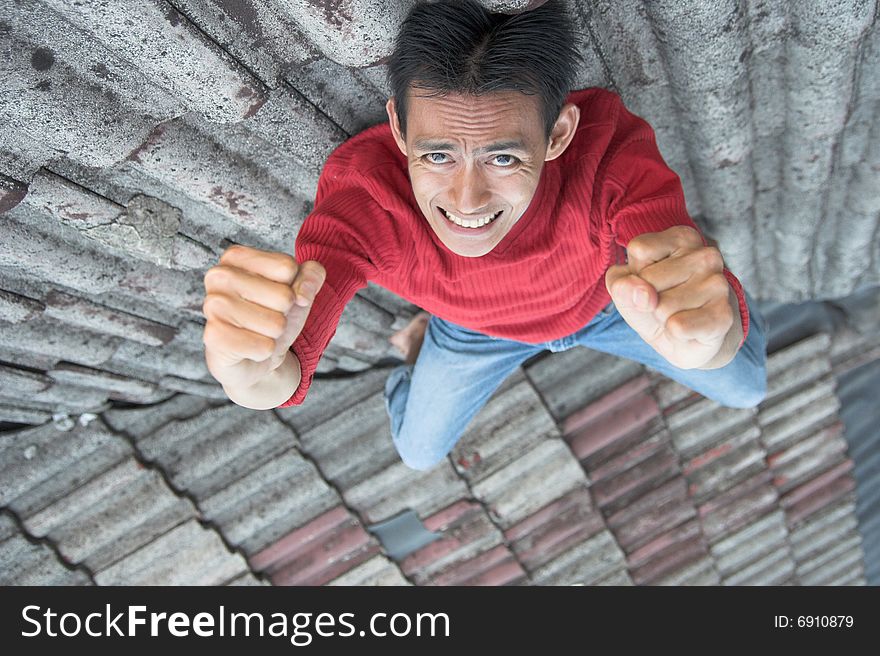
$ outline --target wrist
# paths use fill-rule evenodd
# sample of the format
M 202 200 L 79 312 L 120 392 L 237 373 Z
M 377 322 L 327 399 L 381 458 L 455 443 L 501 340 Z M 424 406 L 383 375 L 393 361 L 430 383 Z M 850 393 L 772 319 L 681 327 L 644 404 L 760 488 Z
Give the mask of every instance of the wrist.
M 223 385 L 224 391 L 231 400 L 237 404 L 247 408 L 261 410 L 276 408 L 289 399 L 298 388 L 301 378 L 301 365 L 292 351 L 288 350 L 281 364 L 275 369 L 269 372 L 264 378 L 249 386 L 239 387 L 228 385 Z

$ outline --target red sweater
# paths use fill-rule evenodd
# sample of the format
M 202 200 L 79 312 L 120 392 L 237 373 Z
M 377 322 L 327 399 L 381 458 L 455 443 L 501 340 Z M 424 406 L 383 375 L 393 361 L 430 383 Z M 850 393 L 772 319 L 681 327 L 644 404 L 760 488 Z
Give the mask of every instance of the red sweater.
M 537 190 L 526 212 L 492 251 L 480 257 L 462 257 L 448 250 L 434 233 L 416 203 L 409 180 L 407 162 L 393 141 L 388 123 L 371 127 L 338 147 L 328 159 L 319 179 L 315 205 L 296 238 L 296 261 L 318 260 L 328 273 L 303 330 L 291 347 L 302 366 L 302 381 L 292 397 L 279 408 L 303 403 L 319 359 L 335 332 L 342 311 L 354 294 L 371 280 L 434 315 L 481 333 L 532 343 L 558 339 L 578 331 L 611 301 L 603 280 L 608 266 L 624 262 L 625 246 L 635 236 L 679 225 L 695 226 L 687 211 L 679 177 L 666 165 L 657 148 L 651 126 L 625 109 L 618 94 L 594 88 L 573 92 L 567 100 L 580 106 L 581 116 L 577 133 L 562 156 L 545 163 Z M 739 300 L 744 336 L 748 331 L 748 310 L 740 282 L 725 268 L 725 274 Z

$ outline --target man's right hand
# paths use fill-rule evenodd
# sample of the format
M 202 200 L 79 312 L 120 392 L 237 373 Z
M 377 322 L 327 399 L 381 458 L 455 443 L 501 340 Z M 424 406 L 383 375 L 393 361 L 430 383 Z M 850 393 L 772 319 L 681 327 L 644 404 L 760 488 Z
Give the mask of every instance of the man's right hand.
M 206 294 L 203 306 L 206 323 L 203 335 L 206 362 L 211 375 L 226 388 L 241 390 L 262 381 L 283 363 L 289 348 L 302 331 L 315 298 L 326 278 L 326 271 L 320 263 L 313 260 L 298 264 L 294 258 L 284 253 L 266 251 L 234 244 L 222 254 L 218 265 L 209 269 L 204 276 Z

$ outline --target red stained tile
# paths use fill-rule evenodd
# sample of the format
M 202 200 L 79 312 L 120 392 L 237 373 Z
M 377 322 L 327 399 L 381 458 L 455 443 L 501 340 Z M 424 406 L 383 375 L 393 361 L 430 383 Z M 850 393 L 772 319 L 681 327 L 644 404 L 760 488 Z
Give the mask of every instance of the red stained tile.
M 520 563 L 511 557 L 510 559 L 498 565 L 477 577 L 461 583 L 462 585 L 481 586 L 499 586 L 510 585 L 524 581 L 526 577 L 526 573 Z
M 657 509 L 683 503 L 688 503 L 685 481 L 683 477 L 676 477 L 630 503 L 625 507 L 607 517 L 607 525 L 613 529 L 635 520 L 638 516 Z
M 767 470 L 764 450 L 757 441 L 751 441 L 713 460 L 708 464 L 690 473 L 687 478 L 689 485 L 689 494 L 696 504 L 700 504 L 709 498 L 719 494 L 762 471 Z
M 550 525 L 545 525 L 541 531 L 537 531 L 529 536 L 511 545 L 519 560 L 530 570 L 534 570 L 546 563 L 576 544 L 580 543 L 593 536 L 604 528 L 604 523 L 599 513 L 594 513 L 582 522 L 567 522 L 563 516 L 559 522 Z
M 699 512 L 702 517 L 709 514 L 735 501 L 740 498 L 749 494 L 757 488 L 767 485 L 771 479 L 771 473 L 765 469 L 726 491 L 703 503 L 699 507 Z
M 613 530 L 619 544 L 625 551 L 630 552 L 642 546 L 659 534 L 672 528 L 696 516 L 696 511 L 692 504 L 687 502 L 672 502 L 655 508 L 648 512 Z
M 621 473 L 652 456 L 669 445 L 669 435 L 663 431 L 632 445 L 621 454 L 613 457 L 594 467 L 586 467 L 590 480 L 594 483 Z
M 644 429 L 645 425 L 659 415 L 659 410 L 653 398 L 645 393 L 629 399 L 627 405 L 615 408 L 565 436 L 573 452 L 578 459 L 582 460 L 626 436 Z
M 781 505 L 787 509 L 801 501 L 815 494 L 825 487 L 829 485 L 837 479 L 849 473 L 853 469 L 854 463 L 850 458 L 822 474 L 790 491 L 783 496 L 781 500 Z
M 614 390 L 585 407 L 573 413 L 563 422 L 562 431 L 564 435 L 575 432 L 618 407 L 628 405 L 632 397 L 640 394 L 650 386 L 650 378 L 646 375 L 642 375 L 628 381 Z
M 693 392 L 682 399 L 663 408 L 662 413 L 664 417 L 674 414 L 684 409 L 704 397 L 696 392 Z
M 640 567 L 630 571 L 634 582 L 638 585 L 645 585 L 650 584 L 675 571 L 682 569 L 703 558 L 708 554 L 702 538 L 698 537 L 681 544 L 677 548 L 672 550 Z
M 592 501 L 586 489 L 582 488 L 564 496 L 505 531 L 505 536 L 514 552 L 526 568 L 534 570 L 552 559 L 572 546 L 585 540 L 594 535 L 604 528 L 604 521 Z
M 348 555 L 344 560 L 340 560 L 327 564 L 324 568 L 314 571 L 307 576 L 292 569 L 280 571 L 269 578 L 275 586 L 320 586 L 324 585 L 348 572 L 380 552 L 378 544 L 365 545 L 360 551 Z
M 379 551 L 378 545 L 371 541 L 370 537 L 359 524 L 334 533 L 324 542 L 290 560 L 286 560 L 280 567 L 274 567 L 270 570 L 272 582 L 276 585 L 318 585 L 330 581 Z
M 776 489 L 771 484 L 767 483 L 753 489 L 724 506 L 702 516 L 703 531 L 707 539 L 713 540 L 723 535 L 732 533 L 777 507 L 779 499 Z
M 344 506 L 338 506 L 314 519 L 302 527 L 293 531 L 251 557 L 250 564 L 257 571 L 267 571 L 273 569 L 280 563 L 288 561 L 313 548 L 315 544 L 325 540 L 335 531 L 343 527 L 357 523 L 357 519 L 352 516 Z
M 686 475 L 708 463 L 730 452 L 732 448 L 732 443 L 726 442 L 715 447 L 703 453 L 683 465 L 683 473 Z
M 816 512 L 832 504 L 841 498 L 847 495 L 855 489 L 855 480 L 850 475 L 844 475 L 835 479 L 824 487 L 792 504 L 786 507 L 786 520 L 789 526 L 794 526 Z
M 698 520 L 694 518 L 660 535 L 627 556 L 627 564 L 630 569 L 637 568 L 652 560 L 660 557 L 672 550 L 677 549 L 680 544 L 685 543 L 702 536 L 701 526 Z
M 775 475 L 774 484 L 783 493 L 820 474 L 846 459 L 848 445 L 845 439 L 840 435 L 841 428 L 831 426 L 831 430 L 823 431 L 809 438 L 808 449 L 802 442 L 780 453 L 773 464 L 772 470 Z M 803 447 L 798 451 L 791 451 L 798 446 Z
M 660 483 L 674 476 L 680 475 L 678 463 L 678 456 L 668 446 L 664 446 L 661 450 L 642 462 L 617 476 L 594 483 L 591 489 L 594 499 L 600 508 L 613 512 L 623 503 L 634 496 L 638 496 L 655 487 Z
M 524 577 L 525 573 L 516 561 L 511 552 L 502 544 L 494 548 L 466 561 L 460 562 L 432 578 L 431 583 L 435 585 L 502 585 L 498 581 L 508 582 L 519 577 Z M 479 581 L 497 581 L 485 583 Z
M 426 529 L 430 531 L 441 531 L 462 518 L 466 514 L 474 512 L 482 512 L 482 508 L 479 504 L 465 500 L 461 500 L 425 519 L 423 523 Z
M 654 418 L 647 424 L 630 433 L 623 436 L 580 461 L 583 467 L 588 473 L 594 471 L 619 458 L 625 458 L 628 452 L 639 447 L 658 433 L 665 430 L 659 418 Z
M 535 513 L 506 530 L 504 534 L 509 541 L 515 541 L 538 529 L 543 525 L 552 522 L 558 516 L 573 508 L 579 509 L 579 514 L 586 516 L 595 512 L 595 508 L 589 493 L 586 488 L 579 488 L 554 501 Z

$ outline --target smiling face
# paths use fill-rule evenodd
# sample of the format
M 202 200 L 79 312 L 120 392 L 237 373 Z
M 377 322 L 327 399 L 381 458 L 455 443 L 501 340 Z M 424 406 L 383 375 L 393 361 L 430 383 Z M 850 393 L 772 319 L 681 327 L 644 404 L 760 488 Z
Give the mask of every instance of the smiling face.
M 515 91 L 499 91 L 480 96 L 456 94 L 430 97 L 411 90 L 408 99 L 407 134 L 401 135 L 393 97 L 386 106 L 395 141 L 408 160 L 410 178 L 416 200 L 433 231 L 447 248 L 461 256 L 478 257 L 490 252 L 504 237 L 524 214 L 537 189 L 544 162 L 560 156 L 572 139 L 579 119 L 579 109 L 569 103 L 562 108 L 549 141 L 545 137 L 538 98 Z

